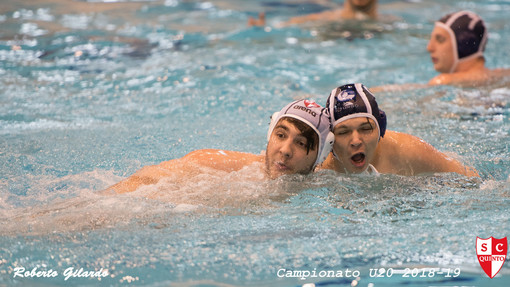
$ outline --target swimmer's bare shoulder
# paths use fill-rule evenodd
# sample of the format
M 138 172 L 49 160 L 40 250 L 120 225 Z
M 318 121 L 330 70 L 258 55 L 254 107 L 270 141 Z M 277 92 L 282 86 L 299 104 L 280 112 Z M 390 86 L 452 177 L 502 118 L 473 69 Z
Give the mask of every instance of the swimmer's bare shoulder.
M 464 87 L 477 87 L 497 83 L 501 81 L 508 81 L 510 77 L 510 69 L 504 69 L 500 68 L 492 70 L 484 68 L 484 69 L 473 71 L 460 72 L 447 74 L 443 73 L 431 79 L 428 84 L 432 86 L 435 85 L 456 85 Z
M 450 74 L 444 73 L 436 76 L 431 79 L 428 84 L 431 86 L 440 85 L 456 85 L 464 87 L 474 87 L 486 84 L 495 79 L 491 76 L 491 72 L 485 68 L 484 70 L 475 72 L 466 72 L 448 73 Z

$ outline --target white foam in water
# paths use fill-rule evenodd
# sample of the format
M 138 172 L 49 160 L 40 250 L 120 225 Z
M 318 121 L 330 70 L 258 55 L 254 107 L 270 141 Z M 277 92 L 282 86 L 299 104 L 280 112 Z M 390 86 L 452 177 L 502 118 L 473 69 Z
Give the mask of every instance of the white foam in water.
M 189 204 L 177 204 L 173 210 L 174 211 L 180 213 L 193 211 L 198 209 L 198 207 L 197 205 Z
M 273 209 L 278 202 L 284 201 L 303 190 L 330 184 L 330 180 L 337 182 L 336 175 L 328 180 L 327 174 L 333 175 L 325 170 L 326 182 L 313 175 L 304 175 L 285 176 L 276 180 L 266 180 L 261 163 L 256 163 L 245 167 L 237 172 L 228 173 L 197 165 L 194 172 L 184 177 L 178 174 L 160 180 L 157 184 L 141 186 L 136 191 L 122 194 L 114 194 L 102 195 L 99 191 L 124 179 L 110 172 L 99 170 L 61 177 L 45 176 L 32 179 L 34 186 L 29 188 L 26 196 L 18 198 L 18 207 L 10 206 L 0 197 L 0 213 L 2 220 L 1 235 L 40 235 L 67 232 L 90 231 L 99 229 L 118 228 L 131 225 L 135 221 L 144 224 L 158 221 L 159 216 L 167 216 L 173 213 L 182 214 L 193 212 L 209 212 L 217 213 L 220 209 L 223 214 L 229 214 L 231 209 L 235 214 L 244 209 L 264 210 Z M 55 190 L 51 193 L 45 193 L 44 190 Z
M 166 178 L 153 185 L 142 186 L 134 192 L 122 194 L 98 195 L 97 191 L 119 182 L 123 178 L 113 175 L 111 171 L 96 171 L 56 178 L 49 176 L 42 176 L 38 179 L 34 178 L 32 190 L 25 198 L 21 197 L 18 199 L 31 206 L 17 208 L 10 206 L 0 197 L 0 211 L 3 219 L 2 234 L 41 234 L 92 230 L 100 228 L 111 228 L 120 224 L 127 224 L 132 221 L 163 214 L 192 212 L 205 208 L 242 208 L 255 206 L 266 207 L 271 206 L 270 198 L 279 192 L 276 184 L 268 185 L 260 164 L 254 164 L 232 173 L 221 172 L 205 167 L 197 166 L 195 173 L 184 177 L 177 175 Z M 54 193 L 36 192 L 58 188 Z
M 178 205 L 180 209 L 188 205 L 197 205 L 217 208 L 228 207 L 241 206 L 245 205 L 249 202 L 261 199 L 260 204 L 263 204 L 269 194 L 276 192 L 264 185 L 265 180 L 261 165 L 257 163 L 246 167 L 239 171 L 229 173 L 197 165 L 193 173 L 185 176 L 178 174 L 173 175 L 160 180 L 157 184 L 144 186 L 137 189 L 137 191 L 132 193 L 132 196 L 145 197 L 173 203 Z
M 0 204 L 3 224 L 2 233 L 7 234 L 20 234 L 61 232 L 73 230 L 92 229 L 101 226 L 101 221 L 107 222 L 103 210 L 113 210 L 122 211 L 115 208 L 123 205 L 107 199 L 103 199 L 94 193 L 98 187 L 110 185 L 122 179 L 109 171 L 93 171 L 80 174 L 61 177 L 47 176 L 33 176 L 31 185 L 28 189 L 26 196 L 20 196 L 16 199 L 4 199 L 5 193 L 0 198 Z M 11 202 L 16 202 L 16 206 L 6 203 L 7 200 Z M 54 190 L 48 194 L 47 190 Z
M 510 96 L 510 89 L 508 88 L 496 88 L 498 89 L 493 89 L 490 94 L 491 98 L 492 98 L 495 100 L 499 100 L 507 102 Z
M 76 122 L 69 122 L 53 120 L 43 119 L 39 119 L 35 121 L 31 122 L 26 122 L 8 123 L 2 126 L 2 129 L 0 130 L 0 134 L 13 134 L 20 133 L 26 131 L 31 131 L 55 129 L 59 129 L 63 130 L 84 128 L 84 127 L 92 125 L 95 123 L 100 123 L 96 120 L 91 118 L 92 119 L 80 119 Z

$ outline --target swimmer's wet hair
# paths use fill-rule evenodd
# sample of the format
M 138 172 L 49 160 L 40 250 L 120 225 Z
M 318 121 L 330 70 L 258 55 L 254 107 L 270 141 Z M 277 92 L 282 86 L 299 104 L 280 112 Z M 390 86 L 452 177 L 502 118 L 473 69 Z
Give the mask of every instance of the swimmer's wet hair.
M 294 118 L 288 117 L 280 119 L 280 121 L 287 121 L 295 126 L 307 140 L 306 149 L 308 154 L 310 150 L 315 150 L 318 146 L 319 141 L 319 137 L 315 130 L 313 129 L 308 125 L 301 121 Z

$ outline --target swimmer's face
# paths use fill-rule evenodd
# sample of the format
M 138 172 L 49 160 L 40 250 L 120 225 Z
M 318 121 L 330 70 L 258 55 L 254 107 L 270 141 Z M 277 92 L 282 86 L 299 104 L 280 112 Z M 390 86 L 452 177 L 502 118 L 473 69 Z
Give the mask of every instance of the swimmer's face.
M 377 126 L 373 120 L 366 117 L 360 117 L 347 120 L 336 125 L 333 131 L 335 138 L 333 149 L 339 160 L 348 173 L 360 173 L 366 170 L 368 166 L 373 160 L 378 142 L 379 132 L 378 134 Z
M 443 28 L 436 25 L 433 31 L 432 31 L 430 40 L 427 46 L 427 50 L 430 54 L 433 65 L 435 70 L 441 73 L 450 73 L 451 68 L 454 64 L 455 60 L 453 50 L 453 42 L 449 33 Z
M 285 174 L 296 174 L 294 173 L 305 174 L 310 173 L 317 157 L 318 151 L 317 146 L 307 150 L 308 140 L 296 126 L 285 119 L 281 119 L 275 127 L 269 139 L 266 151 L 266 170 L 270 178 L 274 179 Z

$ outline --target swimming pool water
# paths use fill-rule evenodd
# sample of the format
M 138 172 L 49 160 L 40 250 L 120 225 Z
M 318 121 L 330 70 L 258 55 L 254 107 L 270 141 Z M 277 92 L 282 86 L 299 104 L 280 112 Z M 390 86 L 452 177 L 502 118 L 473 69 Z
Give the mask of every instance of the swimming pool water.
M 378 177 L 336 175 L 328 170 L 307 176 L 292 176 L 264 182 L 254 166 L 230 175 L 203 170 L 178 186 L 172 178 L 124 196 L 103 196 L 95 193 L 128 176 L 141 167 L 181 156 L 195 149 L 217 148 L 258 153 L 265 149 L 265 137 L 270 115 L 293 99 L 310 97 L 323 105 L 329 92 L 340 84 L 359 81 L 370 87 L 388 84 L 425 83 L 435 74 L 425 48 L 434 20 L 448 12 L 469 8 L 484 17 L 491 35 L 486 51 L 487 66 L 509 68 L 510 29 L 507 15 L 510 9 L 509 1 L 380 1 L 380 11 L 398 18 L 392 22 L 303 27 L 273 28 L 274 23 L 302 13 L 321 11 L 327 5 L 303 1 L 84 1 L 50 0 L 31 3 L 7 0 L 0 7 L 0 260 L 0 286 L 111 286 L 301 286 L 308 283 L 324 286 L 510 286 L 510 267 L 507 262 L 497 277 L 490 279 L 481 270 L 475 253 L 475 237 L 509 237 L 510 180 L 509 81 L 476 88 L 440 87 L 375 94 L 381 106 L 388 115 L 388 129 L 414 134 L 479 171 L 482 179 L 471 179 L 452 174 L 406 177 L 385 174 Z M 360 278 L 284 278 L 281 270 L 343 271 L 360 272 Z M 423 267 L 461 272 L 459 277 L 436 273 L 431 277 L 396 274 L 389 278 L 370 277 L 374 270 L 418 270 Z M 59 272 L 53 278 L 14 278 L 15 267 Z M 108 270 L 108 276 L 100 278 L 64 278 L 66 269 Z M 256 15 L 265 10 L 270 28 L 247 28 L 247 17 Z M 148 194 L 160 194 L 160 200 L 145 199 Z

